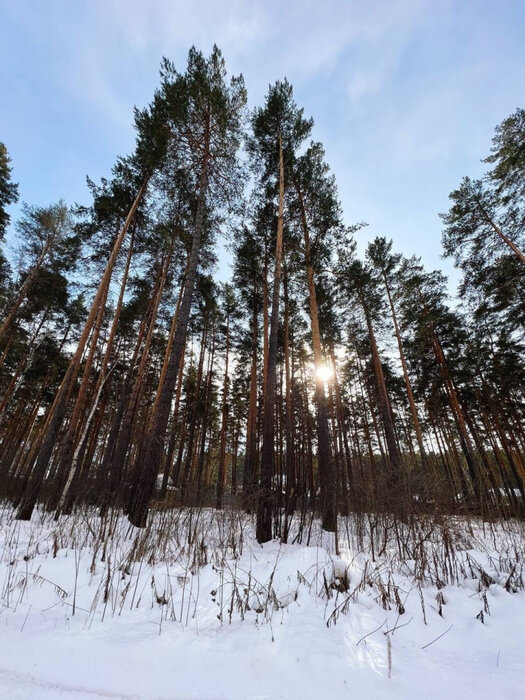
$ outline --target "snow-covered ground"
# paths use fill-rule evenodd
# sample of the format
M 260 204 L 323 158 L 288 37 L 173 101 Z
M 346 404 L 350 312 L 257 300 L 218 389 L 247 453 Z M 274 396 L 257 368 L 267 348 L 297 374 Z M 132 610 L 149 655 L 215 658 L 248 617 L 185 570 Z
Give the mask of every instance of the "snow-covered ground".
M 252 520 L 236 512 L 174 511 L 156 515 L 149 531 L 136 530 L 115 514 L 103 523 L 95 514 L 76 514 L 57 523 L 39 511 L 30 524 L 15 522 L 7 506 L 0 512 L 0 699 L 21 698 L 373 698 L 521 699 L 525 697 L 525 600 L 522 571 L 525 548 L 521 524 L 471 527 L 457 520 L 425 521 L 416 529 L 370 516 L 342 519 L 339 540 L 340 555 L 336 557 L 334 538 L 320 533 L 314 521 L 307 545 L 308 523 L 301 542 L 285 545 L 275 541 L 260 547 L 254 540 Z

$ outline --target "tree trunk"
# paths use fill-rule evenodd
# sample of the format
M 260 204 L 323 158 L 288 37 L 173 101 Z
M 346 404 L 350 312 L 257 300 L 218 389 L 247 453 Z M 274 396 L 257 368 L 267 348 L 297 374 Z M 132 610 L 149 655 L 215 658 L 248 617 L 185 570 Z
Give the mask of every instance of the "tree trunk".
M 69 499 L 69 493 L 75 479 L 78 469 L 79 456 L 89 431 L 105 385 L 111 373 L 107 371 L 110 356 L 116 334 L 121 311 L 132 257 L 135 234 L 135 227 L 133 227 L 131 234 L 130 242 L 123 275 L 121 282 L 119 295 L 109 336 L 106 344 L 106 348 L 94 393 L 94 399 L 86 421 L 76 447 L 74 451 L 67 479 L 58 506 L 58 511 L 63 510 Z
M 221 509 L 226 480 L 226 438 L 229 406 L 228 405 L 228 392 L 229 380 L 228 371 L 229 367 L 230 323 L 230 318 L 228 313 L 226 325 L 226 335 L 225 366 L 223 390 L 222 405 L 222 415 L 220 439 L 218 474 L 216 500 L 216 508 Z
M 278 218 L 273 286 L 267 373 L 266 381 L 263 385 L 264 398 L 263 403 L 263 436 L 261 462 L 261 480 L 258 497 L 257 509 L 256 538 L 259 543 L 263 543 L 272 539 L 272 517 L 273 511 L 272 488 L 272 479 L 274 468 L 275 436 L 275 408 L 279 313 L 280 288 L 282 267 L 283 232 L 284 188 L 284 170 L 282 140 L 279 134 L 279 193 Z
M 258 325 L 257 300 L 256 296 L 257 288 L 257 280 L 254 279 L 252 318 L 252 355 L 250 381 L 249 406 L 246 433 L 245 456 L 245 460 L 243 480 L 243 504 L 245 509 L 251 511 L 254 504 L 254 491 L 257 478 L 257 381 L 257 367 Z
M 107 291 L 115 264 L 126 234 L 146 190 L 149 178 L 146 176 L 127 216 L 123 226 L 116 240 L 87 319 L 76 349 L 46 420 L 40 449 L 31 473 L 21 502 L 16 515 L 17 520 L 30 520 L 49 463 L 59 430 L 62 424 L 78 373 L 82 356 L 90 333 L 98 313 L 100 304 Z
M 53 244 L 54 239 L 49 239 L 44 246 L 34 266 L 29 271 L 24 281 L 18 291 L 9 311 L 0 328 L 0 343 L 15 319 L 20 307 L 26 298 L 29 291 Z
M 393 322 L 404 379 L 411 413 L 422 464 L 426 466 L 427 462 L 421 427 L 411 385 L 399 327 L 388 280 L 385 270 L 382 270 L 383 278 L 387 294 Z
M 482 216 L 489 225 L 500 238 L 518 258 L 523 263 L 525 263 L 525 255 L 511 239 L 509 239 L 499 226 L 495 222 L 478 200 L 478 206 Z
M 399 480 L 401 473 L 401 459 L 397 444 L 390 401 L 387 390 L 374 331 L 373 328 L 367 303 L 362 294 L 360 297 L 364 312 L 368 331 L 377 390 L 379 405 L 383 427 L 385 432 L 385 437 L 392 473 L 392 484 L 399 485 Z
M 317 408 L 318 458 L 320 479 L 322 527 L 326 530 L 335 532 L 337 527 L 337 480 L 334 460 L 331 447 L 328 420 L 328 409 L 323 380 L 320 375 L 320 371 L 324 364 L 323 357 L 319 324 L 317 299 L 314 275 L 314 270 L 309 231 L 303 199 L 300 189 L 296 187 L 298 193 L 301 210 L 301 219 L 305 244 L 305 258 L 309 296 L 309 305 L 315 369 L 315 396 Z
M 206 197 L 208 185 L 209 123 L 205 137 L 203 161 L 200 179 L 194 230 L 183 295 L 179 310 L 175 332 L 164 379 L 156 410 L 152 415 L 144 437 L 143 445 L 139 452 L 139 470 L 138 477 L 132 488 L 128 509 L 130 522 L 137 527 L 145 527 L 149 502 L 154 490 L 156 477 L 162 465 L 167 426 L 169 418 L 172 398 L 176 383 L 183 350 L 185 345 L 187 328 L 190 315 L 193 292 L 196 280 L 204 221 Z
M 291 518 L 295 507 L 296 491 L 295 456 L 294 433 L 294 411 L 292 391 L 292 375 L 290 353 L 290 334 L 289 311 L 288 282 L 287 268 L 285 265 L 283 282 L 284 292 L 285 314 L 284 339 L 284 349 L 285 381 L 286 385 L 285 394 L 285 427 L 286 465 L 285 472 L 286 516 L 284 534 L 283 540 L 286 542 L 288 533 L 288 522 Z

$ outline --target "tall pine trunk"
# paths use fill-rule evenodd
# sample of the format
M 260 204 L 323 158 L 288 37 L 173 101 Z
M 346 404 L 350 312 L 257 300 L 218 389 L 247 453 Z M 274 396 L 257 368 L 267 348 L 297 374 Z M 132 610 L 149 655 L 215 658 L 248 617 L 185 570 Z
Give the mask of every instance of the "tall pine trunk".
M 245 456 L 245 462 L 243 480 L 243 504 L 245 509 L 251 511 L 253 507 L 254 488 L 257 478 L 257 366 L 258 324 L 257 301 L 256 295 L 257 289 L 257 280 L 254 278 L 252 317 L 252 353 L 250 381 L 249 406 L 246 433 Z
M 422 464 L 426 466 L 427 464 L 426 454 L 421 427 L 415 402 L 403 347 L 402 340 L 395 309 L 387 276 L 383 269 L 382 273 L 391 312 L 398 349 L 400 359 L 412 418 L 418 444 Z
M 35 505 L 46 473 L 59 431 L 65 416 L 70 398 L 78 375 L 81 360 L 89 336 L 96 319 L 102 299 L 107 293 L 113 270 L 124 239 L 147 188 L 149 177 L 146 177 L 143 182 L 129 211 L 123 226 L 115 242 L 103 276 L 100 282 L 81 336 L 78 342 L 77 347 L 56 396 L 45 423 L 40 448 L 28 480 L 16 517 L 21 520 L 30 520 Z
M 309 298 L 309 306 L 315 369 L 315 395 L 317 410 L 318 455 L 318 464 L 320 480 L 322 527 L 328 531 L 336 531 L 337 523 L 337 479 L 335 465 L 331 446 L 328 419 L 328 407 L 323 380 L 319 373 L 324 364 L 319 323 L 318 307 L 311 246 L 308 226 L 302 194 L 297 186 L 301 211 L 301 218 L 305 247 L 305 256 Z
M 228 313 L 226 329 L 226 340 L 224 382 L 223 386 L 222 407 L 222 414 L 219 455 L 218 474 L 216 500 L 216 508 L 221 509 L 226 481 L 226 442 L 228 419 L 229 405 L 228 407 L 229 365 L 230 335 L 230 319 Z
M 391 475 L 392 485 L 398 486 L 401 473 L 401 459 L 396 438 L 391 405 L 387 390 L 383 371 L 371 318 L 367 303 L 361 292 L 360 297 L 361 304 L 363 308 L 368 332 L 379 405 L 379 407 L 391 469 Z
M 274 274 L 268 352 L 267 373 L 266 380 L 263 384 L 263 412 L 261 468 L 261 475 L 257 506 L 256 537 L 259 544 L 268 541 L 272 538 L 272 517 L 273 513 L 272 480 L 274 468 L 275 440 L 275 414 L 276 380 L 280 289 L 282 270 L 283 232 L 284 189 L 284 169 L 282 140 L 279 134 L 279 194 L 277 236 L 276 240 Z
M 200 178 L 195 223 L 191 249 L 186 276 L 183 295 L 178 314 L 177 322 L 163 383 L 156 408 L 149 422 L 139 454 L 138 474 L 132 489 L 128 506 L 128 514 L 130 522 L 137 527 L 145 527 L 149 503 L 154 491 L 156 477 L 162 466 L 167 427 L 169 419 L 172 397 L 175 389 L 182 353 L 185 345 L 188 322 L 190 315 L 193 292 L 196 281 L 204 222 L 206 198 L 208 183 L 208 165 L 210 144 L 209 123 L 208 123 L 205 139 L 203 160 Z

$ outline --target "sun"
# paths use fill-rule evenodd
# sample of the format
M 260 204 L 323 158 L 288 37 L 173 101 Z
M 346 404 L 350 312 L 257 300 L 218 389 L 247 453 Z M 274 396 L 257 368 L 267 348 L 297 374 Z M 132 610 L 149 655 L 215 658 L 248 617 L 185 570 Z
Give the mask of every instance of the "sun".
M 323 365 L 316 366 L 316 372 L 317 378 L 323 382 L 327 382 L 332 378 L 333 374 L 333 369 L 327 365 Z

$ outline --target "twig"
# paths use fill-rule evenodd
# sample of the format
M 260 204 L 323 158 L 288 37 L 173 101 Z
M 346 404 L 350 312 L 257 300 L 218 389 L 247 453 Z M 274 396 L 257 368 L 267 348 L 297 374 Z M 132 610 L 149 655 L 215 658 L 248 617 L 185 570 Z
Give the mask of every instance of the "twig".
M 423 649 L 424 649 L 428 647 L 437 641 L 442 637 L 448 633 L 453 626 L 453 624 L 451 624 L 447 630 L 430 642 L 422 647 L 420 648 Z
M 365 635 L 356 643 L 356 647 L 365 639 L 381 629 L 387 622 L 387 618 L 385 618 L 385 619 L 381 625 L 369 633 Z
M 398 626 L 396 625 L 391 629 L 384 632 L 382 634 L 387 635 L 396 631 L 397 630 L 409 625 L 413 618 L 412 616 L 407 622 L 403 624 Z

